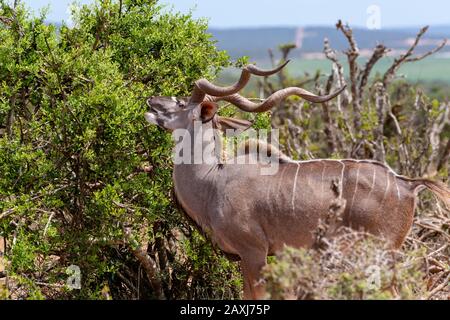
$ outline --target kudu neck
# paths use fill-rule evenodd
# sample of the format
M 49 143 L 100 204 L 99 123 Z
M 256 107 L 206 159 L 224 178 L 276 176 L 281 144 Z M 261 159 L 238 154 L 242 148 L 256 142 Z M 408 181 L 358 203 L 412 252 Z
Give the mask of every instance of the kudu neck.
M 206 122 L 208 123 L 195 122 L 181 133 L 174 132 L 175 145 L 174 154 L 175 160 L 174 158 L 175 165 L 217 165 L 220 161 L 220 148 L 221 142 L 220 137 L 217 133 L 217 130 L 214 130 L 212 121 Z

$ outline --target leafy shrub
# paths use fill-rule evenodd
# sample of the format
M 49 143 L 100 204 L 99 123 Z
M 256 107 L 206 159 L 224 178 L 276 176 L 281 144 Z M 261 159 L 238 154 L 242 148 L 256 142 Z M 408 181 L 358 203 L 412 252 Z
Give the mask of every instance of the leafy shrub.
M 206 30 L 208 26 L 204 20 L 194 20 L 191 15 L 167 12 L 153 0 L 98 1 L 94 4 L 73 8 L 74 26 L 45 24 L 45 14 L 38 17 L 31 16 L 21 1 L 14 7 L 0 0 L 0 201 L 0 234 L 8 240 L 9 279 L 11 298 L 132 298 L 233 298 L 239 295 L 240 281 L 235 281 L 236 265 L 232 265 L 221 255 L 214 254 L 211 244 L 193 230 L 173 204 L 171 197 L 171 136 L 144 122 L 143 114 L 146 110 L 145 99 L 151 95 L 188 95 L 195 80 L 202 77 L 213 78 L 222 67 L 229 65 L 227 54 L 217 51 Z M 79 266 L 81 273 L 81 290 L 71 290 L 66 285 L 66 269 L 71 265 Z

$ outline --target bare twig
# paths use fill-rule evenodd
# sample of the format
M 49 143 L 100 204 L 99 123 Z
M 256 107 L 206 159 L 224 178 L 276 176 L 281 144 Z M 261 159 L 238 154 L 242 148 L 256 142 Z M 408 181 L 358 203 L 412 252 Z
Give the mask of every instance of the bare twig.
M 436 287 L 431 291 L 430 291 L 426 297 L 426 299 L 430 299 L 431 298 L 437 293 L 443 289 L 449 286 L 450 277 L 450 273 L 449 273 L 444 281 Z
M 448 239 L 449 241 L 450 239 L 450 235 L 446 231 L 439 229 L 439 228 L 432 225 L 421 222 L 416 221 L 415 224 L 425 229 L 427 229 L 438 233 L 442 235 Z
M 442 169 L 444 166 L 448 166 L 450 158 L 450 139 L 449 139 L 445 147 L 437 168 L 438 171 Z
M 441 104 L 439 108 L 439 114 L 436 119 L 432 123 L 428 133 L 430 144 L 431 149 L 431 153 L 429 161 L 427 168 L 427 172 L 428 176 L 434 176 L 437 174 L 440 160 L 442 158 L 440 157 L 441 137 L 442 133 L 447 124 L 450 123 L 449 117 L 450 113 L 450 109 L 448 104 Z
M 51 222 L 51 221 L 55 214 L 56 213 L 52 212 L 49 217 L 45 227 L 44 229 L 43 236 L 45 237 L 46 235 Z
M 324 40 L 324 53 L 327 59 L 333 62 L 333 71 L 336 73 L 337 77 L 337 82 L 339 86 L 339 87 L 343 87 L 346 83 L 344 73 L 344 69 L 342 65 L 339 61 L 335 50 L 331 49 L 329 41 L 326 37 Z M 347 100 L 348 98 L 348 93 L 347 89 L 343 91 L 343 95 Z
M 378 120 L 378 125 L 374 129 L 375 143 L 376 147 L 375 154 L 375 159 L 379 161 L 384 163 L 386 155 L 384 145 L 384 128 L 386 115 L 387 103 L 386 93 L 384 86 L 380 83 L 376 83 L 376 95 L 375 99 L 376 99 L 375 103 L 377 112 Z
M 445 47 L 448 41 L 447 39 L 446 39 L 442 41 L 442 43 L 435 48 L 419 56 L 406 59 L 405 63 L 406 62 L 416 62 L 424 59 L 438 52 Z
M 347 39 L 350 47 L 345 53 L 347 57 L 349 66 L 352 97 L 352 102 L 354 114 L 354 124 L 355 128 L 360 128 L 361 124 L 361 99 L 359 98 L 358 81 L 360 67 L 357 62 L 359 55 L 359 49 L 353 35 L 353 31 L 348 25 L 344 25 L 340 19 L 336 25 L 336 28 L 342 32 Z
M 416 57 L 411 57 L 414 53 L 414 52 L 420 41 L 429 28 L 429 25 L 420 30 L 415 39 L 413 43 L 406 53 L 395 59 L 393 63 L 389 69 L 385 72 L 383 79 L 383 83 L 386 88 L 395 76 L 395 74 L 401 66 L 401 65 L 405 63 L 418 61 L 423 59 L 431 55 L 436 53 L 446 46 L 447 40 L 445 40 L 438 46 L 434 49 L 420 56 Z
M 366 86 L 368 82 L 369 77 L 373 68 L 379 60 L 385 56 L 389 51 L 384 45 L 380 44 L 375 48 L 371 57 L 367 62 L 365 66 L 363 71 L 360 73 L 359 78 L 360 78 L 359 85 L 359 98 L 362 99 L 363 93 Z

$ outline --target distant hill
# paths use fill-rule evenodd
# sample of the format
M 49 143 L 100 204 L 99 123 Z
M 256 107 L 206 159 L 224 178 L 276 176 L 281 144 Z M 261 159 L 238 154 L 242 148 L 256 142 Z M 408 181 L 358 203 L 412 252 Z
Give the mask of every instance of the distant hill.
M 338 50 L 344 50 L 348 46 L 346 40 L 342 34 L 334 28 L 330 27 L 306 27 L 302 28 L 288 27 L 258 28 L 220 29 L 211 28 L 209 31 L 217 41 L 218 48 L 228 51 L 232 58 L 237 58 L 241 56 L 249 56 L 254 60 L 266 60 L 268 56 L 267 50 L 270 48 L 275 49 L 281 44 L 290 43 L 296 43 L 301 47 L 293 52 L 293 56 L 305 55 L 322 52 L 324 38 L 329 38 L 332 47 Z M 379 43 L 385 44 L 386 46 L 395 50 L 405 50 L 416 35 L 421 27 L 413 28 L 371 30 L 360 28 L 354 28 L 354 34 L 360 49 L 371 49 Z M 424 39 L 423 44 L 417 48 L 417 52 L 423 52 L 432 48 L 445 38 L 450 38 L 450 26 L 438 26 L 431 27 Z M 450 52 L 450 46 L 443 51 Z

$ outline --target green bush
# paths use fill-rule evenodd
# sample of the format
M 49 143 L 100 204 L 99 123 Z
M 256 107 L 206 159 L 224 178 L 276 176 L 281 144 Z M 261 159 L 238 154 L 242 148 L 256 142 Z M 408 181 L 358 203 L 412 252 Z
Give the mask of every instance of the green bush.
M 152 0 L 100 1 L 73 9 L 74 26 L 45 24 L 45 14 L 38 17 L 32 16 L 21 1 L 15 8 L 0 0 L 0 159 L 0 234 L 8 240 L 10 298 L 146 298 L 236 298 L 240 291 L 240 281 L 235 280 L 236 266 L 214 251 L 207 241 L 191 228 L 171 201 L 171 136 L 144 122 L 143 114 L 146 110 L 145 99 L 151 95 L 189 95 L 193 82 L 200 77 L 213 78 L 222 67 L 229 65 L 227 54 L 217 50 L 206 31 L 207 25 L 204 20 L 194 20 L 191 15 L 168 12 Z M 161 282 L 161 292 L 156 292 L 133 252 L 137 248 L 144 248 L 156 271 L 155 279 Z M 81 290 L 70 290 L 66 286 L 66 268 L 75 264 L 81 268 Z

